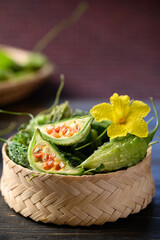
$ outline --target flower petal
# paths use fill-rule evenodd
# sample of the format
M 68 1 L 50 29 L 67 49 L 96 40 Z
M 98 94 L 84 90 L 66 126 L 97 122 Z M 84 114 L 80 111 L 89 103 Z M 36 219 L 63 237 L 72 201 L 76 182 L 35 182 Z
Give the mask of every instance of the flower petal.
M 131 117 L 133 116 L 137 118 L 142 118 L 146 116 L 147 116 L 147 115 L 150 111 L 150 107 L 148 105 L 141 101 L 135 101 L 131 104 L 130 108 L 129 117 L 131 116 Z
M 133 119 L 133 121 L 128 122 L 126 125 L 126 129 L 128 132 L 141 138 L 146 137 L 147 137 L 148 133 L 148 126 L 146 122 L 142 119 Z
M 129 105 L 130 101 L 130 97 L 127 95 L 120 95 L 120 96 L 116 93 L 114 93 L 110 98 L 110 103 L 115 107 L 118 105 Z
M 99 122 L 103 120 L 107 120 L 112 121 L 113 119 L 113 107 L 108 103 L 100 103 L 102 104 L 95 105 L 90 111 L 91 115 L 95 118 L 95 120 Z
M 107 133 L 111 140 L 112 139 L 118 137 L 122 137 L 127 135 L 127 130 L 125 129 L 125 125 L 121 124 L 116 124 L 114 123 L 110 125 L 107 130 Z
M 120 123 L 119 122 L 120 119 L 124 119 L 125 120 L 128 114 L 130 107 L 129 102 L 130 104 L 130 100 L 129 96 L 125 95 L 121 95 L 120 97 L 117 93 L 114 93 L 112 97 L 111 95 L 110 101 L 114 109 L 114 121 L 112 122 L 116 123 Z

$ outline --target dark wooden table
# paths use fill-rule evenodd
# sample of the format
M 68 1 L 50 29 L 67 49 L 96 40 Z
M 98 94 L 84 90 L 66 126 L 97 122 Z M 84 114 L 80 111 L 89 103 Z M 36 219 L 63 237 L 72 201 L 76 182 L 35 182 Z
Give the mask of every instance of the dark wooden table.
M 81 227 L 61 226 L 50 224 L 37 223 L 16 213 L 8 207 L 1 195 L 0 196 L 0 239 L 28 239 L 26 240 L 35 239 L 63 239 L 76 240 L 81 239 L 85 239 L 89 240 L 93 239 L 97 240 L 106 239 L 117 239 L 121 240 L 130 239 L 153 239 L 160 239 L 160 158 L 160 148 L 158 144 L 153 146 L 152 165 L 153 176 L 155 181 L 156 189 L 155 195 L 151 204 L 144 210 L 139 213 L 134 215 L 130 215 L 127 219 L 120 219 L 114 223 L 107 223 L 102 226 Z M 21 111 L 23 110 L 32 112 L 34 114 L 40 110 L 37 104 L 33 100 L 32 109 L 29 101 L 25 101 L 18 104 L 7 107 L 13 110 L 17 110 Z M 74 109 L 77 108 L 81 108 L 87 110 L 100 101 L 96 100 L 71 100 L 71 105 Z M 10 116 L 1 114 L 0 118 L 1 128 L 7 125 L 10 121 L 15 120 L 17 121 L 17 128 L 25 119 L 24 117 Z M 160 117 L 160 102 L 157 101 L 156 104 Z M 154 120 L 150 124 L 152 129 L 155 123 Z M 2 169 L 2 161 L 0 161 L 0 169 Z M 154 115 L 153 111 L 151 111 L 150 116 Z M 156 135 L 160 135 L 159 131 Z

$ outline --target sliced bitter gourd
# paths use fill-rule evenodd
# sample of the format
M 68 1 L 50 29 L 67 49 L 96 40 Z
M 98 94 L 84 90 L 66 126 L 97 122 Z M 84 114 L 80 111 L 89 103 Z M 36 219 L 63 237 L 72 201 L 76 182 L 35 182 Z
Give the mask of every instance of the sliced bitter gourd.
M 44 138 L 49 140 L 57 145 L 65 146 L 72 145 L 83 140 L 89 133 L 91 128 L 91 124 L 93 119 L 91 115 L 86 115 L 88 116 L 70 118 L 70 119 L 63 120 L 53 123 L 37 127 L 40 129 L 40 130 Z
M 37 171 L 44 172 L 52 174 L 75 175 L 81 175 L 83 172 L 83 168 L 75 168 L 71 166 L 69 162 L 53 143 L 52 145 L 49 141 L 44 140 L 42 137 L 39 129 L 36 129 L 34 133 L 33 137 L 30 143 L 28 151 L 28 157 L 30 164 L 30 165 L 33 169 Z

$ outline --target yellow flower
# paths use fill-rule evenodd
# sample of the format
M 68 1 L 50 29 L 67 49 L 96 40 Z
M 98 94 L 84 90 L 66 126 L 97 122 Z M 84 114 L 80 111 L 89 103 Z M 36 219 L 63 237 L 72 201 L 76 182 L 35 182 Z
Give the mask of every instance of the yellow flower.
M 110 103 L 112 104 L 106 103 L 102 103 L 97 105 L 93 107 L 90 111 L 92 115 L 95 119 L 96 121 L 100 122 L 103 120 L 108 120 L 112 122 L 110 126 L 109 126 L 107 130 L 108 136 L 112 139 L 118 137 L 122 137 L 127 135 L 127 133 L 130 133 L 139 137 L 147 137 L 148 133 L 148 128 L 147 124 L 142 118 L 146 116 L 149 112 L 150 111 L 150 107 L 146 104 L 141 101 L 130 101 L 130 97 L 126 95 L 122 95 L 120 96 L 116 93 L 114 93 L 110 98 Z

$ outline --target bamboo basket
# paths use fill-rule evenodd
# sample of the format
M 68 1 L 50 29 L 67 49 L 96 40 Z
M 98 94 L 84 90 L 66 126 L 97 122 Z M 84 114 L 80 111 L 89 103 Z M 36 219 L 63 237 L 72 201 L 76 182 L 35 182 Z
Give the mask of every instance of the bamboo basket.
M 112 173 L 92 175 L 76 176 L 53 175 L 49 174 L 41 175 L 34 171 L 24 168 L 10 160 L 6 154 L 6 145 L 5 143 L 2 150 L 3 158 L 3 172 L 1 182 L 1 190 L 4 198 L 9 207 L 26 217 L 29 217 L 35 221 L 41 221 L 45 223 L 66 224 L 73 226 L 79 225 L 84 226 L 89 226 L 93 224 L 100 225 L 106 222 L 113 222 L 120 218 L 125 218 L 130 214 L 137 213 L 151 202 L 155 191 L 155 186 L 151 171 L 151 148 L 148 149 L 146 158 L 141 161 L 136 165 L 125 170 L 117 171 Z M 39 175 L 31 179 L 30 179 L 33 173 Z
M 54 65 L 50 63 L 46 63 L 42 68 L 38 70 L 34 73 L 30 75 L 23 77 L 23 79 L 19 80 L 11 79 L 6 81 L 0 82 L 0 105 L 12 103 L 19 100 L 24 98 L 25 97 L 30 93 L 37 88 L 49 77 L 53 74 L 55 70 L 55 66 Z M 3 49 L 10 54 L 13 58 L 15 60 L 20 63 L 21 63 L 25 62 L 31 52 L 32 51 L 28 51 L 10 46 L 0 45 L 0 49 Z

